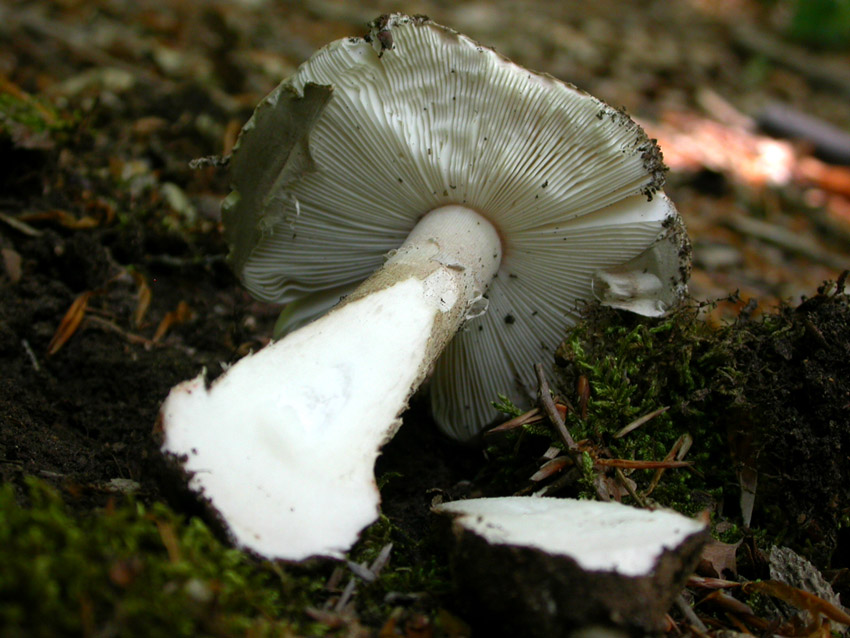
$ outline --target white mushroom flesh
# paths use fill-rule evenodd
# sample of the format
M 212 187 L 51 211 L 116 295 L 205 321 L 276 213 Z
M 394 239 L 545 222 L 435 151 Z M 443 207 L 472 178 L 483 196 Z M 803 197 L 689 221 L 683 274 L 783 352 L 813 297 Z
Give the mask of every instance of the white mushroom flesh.
M 653 510 L 639 509 L 612 502 L 526 497 L 504 497 L 475 499 L 446 503 L 435 507 L 437 512 L 454 516 L 457 524 L 487 540 L 490 544 L 532 547 L 552 555 L 569 556 L 585 570 L 595 572 L 613 572 L 627 576 L 643 576 L 651 573 L 662 553 L 677 548 L 690 537 L 704 532 L 706 527 L 704 523 L 669 510 Z
M 383 268 L 338 308 L 257 353 L 241 359 L 207 389 L 203 375 L 174 388 L 162 408 L 163 451 L 181 460 L 183 470 L 191 475 L 189 486 L 209 501 L 237 544 L 268 558 L 299 560 L 318 555 L 340 558 L 356 540 L 360 531 L 378 517 L 379 494 L 373 478 L 373 467 L 381 445 L 395 433 L 408 400 L 432 366 L 434 359 L 484 292 L 500 262 L 501 248 L 496 230 L 477 213 L 451 205 L 432 212 L 424 218 Z

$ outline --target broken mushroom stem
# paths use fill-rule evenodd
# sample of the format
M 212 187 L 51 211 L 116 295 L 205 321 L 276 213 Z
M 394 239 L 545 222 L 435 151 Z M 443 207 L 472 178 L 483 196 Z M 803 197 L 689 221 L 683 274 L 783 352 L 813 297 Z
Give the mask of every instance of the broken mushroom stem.
M 361 284 L 341 305 L 366 298 L 374 292 L 388 288 L 411 277 L 423 282 L 422 297 L 408 307 L 410 314 L 421 312 L 428 316 L 435 312 L 432 333 L 420 367 L 428 372 L 446 344 L 466 320 L 482 314 L 487 309 L 486 289 L 500 267 L 502 253 L 501 243 L 497 230 L 483 215 L 463 206 L 447 205 L 428 212 L 415 226 L 399 249 L 390 252 L 383 267 Z
M 238 543 L 265 555 L 299 560 L 315 554 L 341 557 L 364 527 L 377 518 L 379 497 L 371 471 L 380 446 L 395 433 L 410 397 L 427 375 L 442 350 L 466 318 L 487 308 L 484 292 L 499 266 L 502 253 L 497 229 L 477 212 L 451 204 L 429 212 L 419 221 L 400 248 L 389 256 L 384 265 L 330 313 L 249 357 L 252 364 L 235 365 L 208 390 L 203 375 L 174 389 L 162 409 L 166 451 L 186 451 L 185 468 L 192 473 L 190 487 L 217 495 L 217 508 Z M 239 481 L 232 481 L 233 472 L 212 472 L 207 468 L 232 467 L 239 458 Z M 196 423 L 205 425 L 202 439 L 194 428 Z M 280 525 L 279 516 L 299 524 Z

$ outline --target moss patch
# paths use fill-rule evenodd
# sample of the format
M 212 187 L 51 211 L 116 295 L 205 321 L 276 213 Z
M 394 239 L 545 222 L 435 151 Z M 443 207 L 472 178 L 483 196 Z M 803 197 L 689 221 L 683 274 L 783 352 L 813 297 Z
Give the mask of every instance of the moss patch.
M 566 423 L 571 432 L 596 459 L 660 461 L 682 440 L 691 445 L 685 457 L 693 465 L 686 469 L 668 469 L 654 488 L 655 469 L 624 470 L 638 493 L 688 514 L 709 508 L 717 519 L 741 522 L 741 480 L 756 491 L 752 527 L 773 541 L 790 545 L 823 568 L 847 567 L 848 555 L 839 548 L 850 510 L 850 434 L 846 417 L 850 399 L 850 305 L 842 282 L 823 285 L 816 295 L 794 308 L 785 306 L 756 320 L 744 312 L 734 323 L 715 329 L 700 319 L 704 308 L 694 305 L 681 308 L 664 319 L 649 319 L 595 306 L 587 308 L 585 320 L 571 331 L 556 353 L 559 393 L 577 406 L 584 404 L 577 387 L 586 383 L 590 390 L 584 411 L 581 406 L 567 412 Z M 537 462 L 535 457 L 557 440 L 544 425 L 525 426 L 522 437 L 545 439 L 534 444 L 518 440 L 511 450 L 514 466 Z M 667 410 L 624 435 L 618 435 L 625 426 L 662 407 Z M 614 470 L 596 468 L 609 480 L 616 480 Z M 581 483 L 574 483 L 574 491 L 581 492 Z
M 244 554 L 221 544 L 198 518 L 185 520 L 161 504 L 148 507 L 123 497 L 101 510 L 79 516 L 72 513 L 56 492 L 39 481 L 29 480 L 28 508 L 17 504 L 10 484 L 0 486 L 0 601 L 0 624 L 9 638 L 66 635 L 199 636 L 242 635 L 324 635 L 328 629 L 305 616 L 304 610 L 322 597 L 323 579 L 290 573 L 272 563 L 257 563 Z
M 850 518 L 850 466 L 846 451 L 850 446 L 847 411 L 850 406 L 850 308 L 843 281 L 825 284 L 815 296 L 794 307 L 784 306 L 755 320 L 746 310 L 733 323 L 717 328 L 701 320 L 706 306 L 686 305 L 664 318 L 650 319 L 596 306 L 586 308 L 584 320 L 571 330 L 556 352 L 557 395 L 573 406 L 564 417 L 569 431 L 594 461 L 598 480 L 623 484 L 606 460 L 661 461 L 685 444 L 691 468 L 666 470 L 660 480 L 655 469 L 623 469 L 637 495 L 691 515 L 708 508 L 719 522 L 770 542 L 788 544 L 823 568 L 841 568 L 850 564 L 847 523 Z M 546 484 L 546 479 L 530 486 L 528 479 L 541 465 L 540 456 L 550 445 L 562 445 L 547 425 L 538 423 L 515 430 L 507 445 L 495 445 L 489 450 L 496 462 L 486 471 L 497 492 L 531 491 Z M 563 481 L 560 494 L 595 497 L 580 472 L 573 470 L 572 481 Z M 741 484 L 756 490 L 751 529 L 742 524 Z M 622 430 L 642 417 L 665 409 L 625 435 Z M 502 401 L 497 407 L 514 417 L 516 410 Z M 622 500 L 633 503 L 633 497 L 622 490 Z

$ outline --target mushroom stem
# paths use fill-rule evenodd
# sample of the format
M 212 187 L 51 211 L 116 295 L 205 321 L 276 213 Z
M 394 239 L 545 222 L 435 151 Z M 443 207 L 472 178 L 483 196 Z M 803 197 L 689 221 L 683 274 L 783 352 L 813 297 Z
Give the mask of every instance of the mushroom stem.
M 486 312 L 488 300 L 483 296 L 500 266 L 502 255 L 501 241 L 496 229 L 485 217 L 470 209 L 456 205 L 447 205 L 433 210 L 423 216 L 400 247 L 389 254 L 383 267 L 360 285 L 340 306 L 362 298 L 407 278 L 414 277 L 426 282 L 424 302 L 439 309 L 431 339 L 435 358 L 460 327 L 465 320 Z
M 162 409 L 163 450 L 177 459 L 191 476 L 190 488 L 202 493 L 238 544 L 266 557 L 299 560 L 315 555 L 339 557 L 355 542 L 360 531 L 378 517 L 379 494 L 373 478 L 373 466 L 381 445 L 393 435 L 411 395 L 425 378 L 435 360 L 467 316 L 487 306 L 482 296 L 501 261 L 501 245 L 496 229 L 477 212 L 458 206 L 445 206 L 425 215 L 403 244 L 380 269 L 333 311 L 255 354 L 245 357 L 207 388 L 203 375 L 173 388 Z

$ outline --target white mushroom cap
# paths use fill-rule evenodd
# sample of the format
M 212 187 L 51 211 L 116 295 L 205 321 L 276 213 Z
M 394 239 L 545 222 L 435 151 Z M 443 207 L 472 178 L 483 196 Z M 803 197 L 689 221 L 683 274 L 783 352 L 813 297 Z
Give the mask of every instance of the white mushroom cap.
M 684 293 L 690 247 L 675 208 L 660 191 L 664 170 L 658 148 L 628 116 L 554 77 L 528 71 L 464 36 L 428 20 L 395 14 L 376 20 L 370 37 L 337 40 L 316 53 L 262 102 L 243 131 L 232 160 L 234 191 L 225 204 L 224 217 L 232 264 L 247 288 L 260 299 L 283 303 L 298 302 L 287 330 L 321 313 L 381 266 L 387 252 L 399 247 L 424 213 L 452 203 L 478 211 L 498 229 L 503 249 L 502 265 L 489 287 L 489 311 L 468 320 L 437 363 L 431 383 L 433 412 L 442 429 L 460 440 L 470 439 L 496 415 L 489 402 L 503 392 L 522 405 L 534 383 L 530 364 L 551 358 L 550 352 L 577 317 L 577 300 L 598 300 L 649 315 L 660 315 Z

